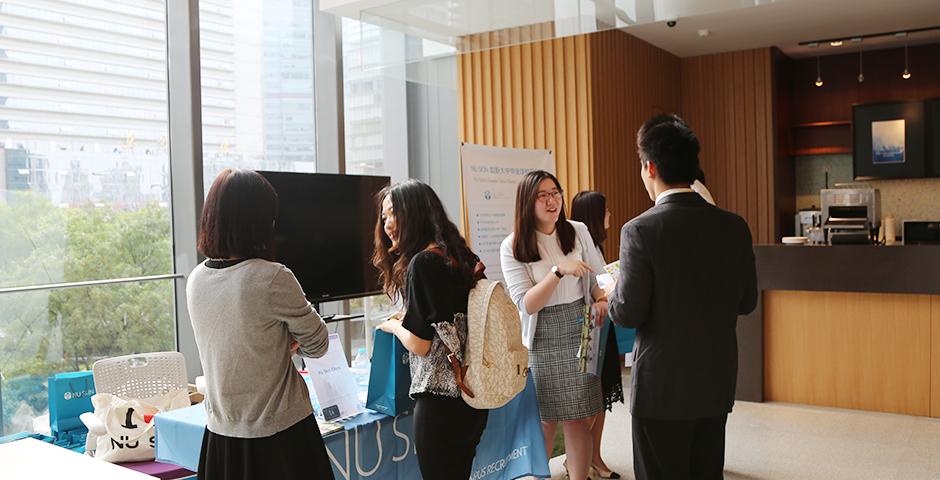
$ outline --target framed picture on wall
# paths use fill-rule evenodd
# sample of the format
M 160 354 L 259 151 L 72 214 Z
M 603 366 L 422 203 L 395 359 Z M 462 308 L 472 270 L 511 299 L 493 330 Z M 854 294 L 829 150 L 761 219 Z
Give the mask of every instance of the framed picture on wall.
M 928 170 L 926 131 L 926 110 L 924 102 L 893 102 L 886 103 L 859 105 L 853 106 L 854 177 L 859 178 L 910 178 L 927 176 Z

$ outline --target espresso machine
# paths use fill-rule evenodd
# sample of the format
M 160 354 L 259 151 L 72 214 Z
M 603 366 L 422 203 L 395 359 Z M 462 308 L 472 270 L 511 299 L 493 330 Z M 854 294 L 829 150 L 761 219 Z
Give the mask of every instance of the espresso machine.
M 829 244 L 835 245 L 842 244 L 867 244 L 876 243 L 881 221 L 881 206 L 879 190 L 861 184 L 853 184 L 843 185 L 837 184 L 835 188 L 821 190 L 820 194 L 821 206 L 821 216 L 823 223 L 823 231 Z
M 813 209 L 800 210 L 795 217 L 795 228 L 796 236 L 807 238 L 807 244 L 814 245 L 825 244 L 821 211 L 816 209 L 814 204 Z

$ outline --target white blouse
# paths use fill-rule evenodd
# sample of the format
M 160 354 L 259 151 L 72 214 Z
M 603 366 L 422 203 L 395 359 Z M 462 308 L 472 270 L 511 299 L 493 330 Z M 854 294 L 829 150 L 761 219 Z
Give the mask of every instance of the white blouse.
M 574 247 L 566 256 L 562 250 L 556 231 L 549 235 L 536 231 L 537 245 L 541 260 L 529 263 L 533 278 L 533 282 L 537 283 L 550 273 L 552 267 L 568 260 L 583 261 L 582 248 L 581 243 L 576 239 Z M 559 282 L 545 306 L 550 306 L 571 303 L 583 297 L 583 290 L 579 278 L 572 275 L 566 275 Z
M 537 244 L 541 260 L 537 262 L 523 263 L 514 258 L 512 250 L 513 233 L 506 237 L 501 244 L 500 257 L 505 284 L 509 294 L 519 310 L 522 327 L 523 344 L 531 349 L 538 318 L 538 312 L 526 312 L 524 299 L 525 293 L 549 273 L 551 267 L 564 259 L 584 260 L 596 272 L 602 272 L 604 267 L 603 258 L 590 248 L 584 251 L 583 246 L 594 246 L 589 232 L 584 223 L 568 220 L 575 229 L 577 242 L 574 250 L 567 255 L 562 254 L 556 235 L 539 235 Z M 571 302 L 583 297 L 586 304 L 592 303 L 592 289 L 596 284 L 595 273 L 590 273 L 579 279 L 572 276 L 564 276 L 546 305 L 554 305 Z

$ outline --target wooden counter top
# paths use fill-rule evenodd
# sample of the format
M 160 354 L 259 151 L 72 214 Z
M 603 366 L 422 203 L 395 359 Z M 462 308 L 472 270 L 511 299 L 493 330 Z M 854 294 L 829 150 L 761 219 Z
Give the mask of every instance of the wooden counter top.
M 843 291 L 850 292 L 940 294 L 940 245 L 884 246 L 849 245 L 824 246 L 755 245 L 759 290 Z

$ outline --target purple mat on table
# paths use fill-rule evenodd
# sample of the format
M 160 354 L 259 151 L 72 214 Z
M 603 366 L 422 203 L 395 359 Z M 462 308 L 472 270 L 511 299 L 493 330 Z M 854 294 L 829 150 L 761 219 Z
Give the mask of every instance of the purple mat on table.
M 181 467 L 171 464 L 155 462 L 156 461 L 147 461 L 145 462 L 132 462 L 120 463 L 119 465 L 123 467 L 165 480 L 172 480 L 195 475 L 195 473 Z

